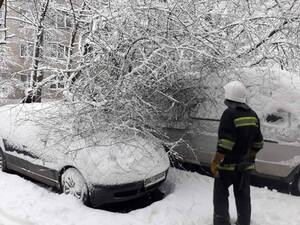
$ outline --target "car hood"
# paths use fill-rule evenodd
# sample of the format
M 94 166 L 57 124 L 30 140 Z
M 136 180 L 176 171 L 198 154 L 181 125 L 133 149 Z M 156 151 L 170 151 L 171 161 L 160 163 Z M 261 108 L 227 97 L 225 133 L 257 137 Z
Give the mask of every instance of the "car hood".
M 106 134 L 101 134 L 105 137 L 101 143 L 97 143 L 97 146 L 80 148 L 79 142 L 73 142 L 71 148 L 73 153 L 69 153 L 71 158 L 73 157 L 75 166 L 80 169 L 80 170 L 89 183 L 103 185 L 114 185 L 134 182 L 143 180 L 150 177 L 167 170 L 169 166 L 169 160 L 167 154 L 162 146 L 157 142 L 139 136 L 111 138 Z M 81 149 L 80 151 L 76 151 L 76 149 Z

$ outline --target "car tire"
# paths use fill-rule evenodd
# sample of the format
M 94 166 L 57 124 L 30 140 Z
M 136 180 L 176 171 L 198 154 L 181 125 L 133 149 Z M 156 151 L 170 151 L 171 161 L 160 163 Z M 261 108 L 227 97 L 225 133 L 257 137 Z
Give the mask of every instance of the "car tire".
M 1 148 L 0 149 L 0 170 L 4 172 L 7 172 L 8 171 L 7 167 L 6 160 L 5 156 Z
M 291 185 L 290 192 L 293 195 L 300 196 L 300 173 L 296 174 L 293 181 Z
M 86 182 L 84 178 L 80 172 L 76 169 L 74 168 L 70 168 L 66 170 L 62 174 L 61 178 L 61 182 L 62 192 L 66 194 L 70 194 L 79 199 L 85 204 L 88 205 L 88 201 L 89 197 L 88 192 L 88 187 Z

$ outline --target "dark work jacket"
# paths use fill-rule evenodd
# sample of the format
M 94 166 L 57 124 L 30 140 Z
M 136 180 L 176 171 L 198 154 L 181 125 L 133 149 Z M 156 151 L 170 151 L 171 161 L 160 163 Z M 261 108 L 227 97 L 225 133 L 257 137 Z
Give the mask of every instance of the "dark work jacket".
M 232 164 L 239 163 L 245 160 L 251 150 L 258 152 L 263 146 L 263 137 L 260 128 L 260 124 L 259 119 L 256 113 L 247 105 L 243 103 L 239 103 L 227 100 L 225 100 L 225 104 L 229 107 L 223 112 L 220 122 L 218 133 L 218 138 L 217 151 L 220 153 L 225 154 L 223 164 Z

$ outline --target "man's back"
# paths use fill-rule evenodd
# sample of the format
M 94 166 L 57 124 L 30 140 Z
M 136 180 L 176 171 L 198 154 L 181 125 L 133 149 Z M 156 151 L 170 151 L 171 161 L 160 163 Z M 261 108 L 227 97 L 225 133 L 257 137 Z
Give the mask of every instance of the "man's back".
M 245 104 L 241 103 L 235 103 L 229 101 L 225 102 L 228 107 L 224 112 L 221 119 L 219 130 L 219 139 L 223 139 L 231 141 L 232 145 L 232 149 L 225 149 L 226 154 L 223 163 L 227 164 L 232 163 L 238 163 L 245 160 L 251 149 L 259 148 L 262 143 L 262 135 L 260 131 L 260 125 L 259 120 L 256 114 L 250 107 Z M 218 146 L 218 148 L 222 148 L 222 146 Z M 224 148 L 219 150 L 224 151 Z

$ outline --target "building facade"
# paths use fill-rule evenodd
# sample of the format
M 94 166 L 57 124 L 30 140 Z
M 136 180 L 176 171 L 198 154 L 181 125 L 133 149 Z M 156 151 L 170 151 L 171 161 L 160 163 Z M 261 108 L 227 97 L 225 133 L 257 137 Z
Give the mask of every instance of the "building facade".
M 32 84 L 34 65 L 38 59 L 38 76 L 43 76 L 43 94 L 56 94 L 62 91 L 64 84 L 65 75 L 62 71 L 68 69 L 70 63 L 78 60 L 78 44 L 79 30 L 75 32 L 76 37 L 71 52 L 70 49 L 71 36 L 74 35 L 74 16 L 76 12 L 70 9 L 69 1 L 61 0 L 50 0 L 44 17 L 41 23 L 41 15 L 47 1 L 20 0 L 12 1 L 7 0 L 7 5 L 3 6 L 0 12 L 1 23 L 2 33 L 1 31 L 0 61 L 1 70 L 0 75 L 2 79 L 14 79 L 18 84 L 16 87 L 16 94 L 18 98 L 23 94 L 23 90 L 31 86 Z M 34 57 L 36 54 L 38 42 L 40 46 L 38 57 Z M 75 0 L 73 7 L 77 7 Z

